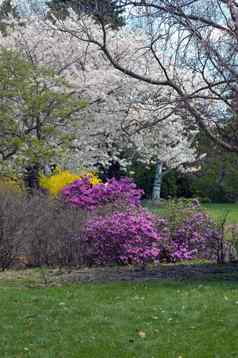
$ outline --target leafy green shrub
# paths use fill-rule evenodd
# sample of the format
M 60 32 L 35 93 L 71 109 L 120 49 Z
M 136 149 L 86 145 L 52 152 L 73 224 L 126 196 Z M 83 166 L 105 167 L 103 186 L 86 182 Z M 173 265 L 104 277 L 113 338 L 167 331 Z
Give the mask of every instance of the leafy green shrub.
M 176 170 L 172 170 L 163 176 L 163 177 L 161 189 L 161 197 L 166 199 L 173 198 L 177 197 L 177 193 L 178 187 L 177 183 L 178 177 Z
M 236 178 L 238 174 L 237 163 L 237 155 L 223 151 L 218 147 L 215 146 L 214 148 L 204 149 L 208 152 L 206 159 L 202 163 L 200 172 L 193 178 L 192 190 L 195 196 L 197 196 L 204 200 L 209 199 L 209 201 L 218 203 L 221 202 L 236 202 L 238 199 L 238 182 Z
M 134 163 L 134 164 L 130 169 L 133 173 L 132 177 L 136 185 L 144 191 L 144 195 L 143 198 L 146 199 L 150 199 L 152 195 L 153 185 L 155 173 L 155 167 L 153 164 L 152 166 L 148 168 L 143 165 L 140 163 Z

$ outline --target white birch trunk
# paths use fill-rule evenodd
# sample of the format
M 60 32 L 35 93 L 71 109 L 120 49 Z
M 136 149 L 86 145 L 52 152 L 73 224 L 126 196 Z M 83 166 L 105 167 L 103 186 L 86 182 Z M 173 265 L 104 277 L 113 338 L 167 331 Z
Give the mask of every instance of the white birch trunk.
M 160 160 L 158 160 L 156 166 L 155 176 L 154 180 L 152 196 L 152 200 L 155 201 L 159 202 L 160 200 L 161 193 L 162 175 L 163 164 L 162 163 Z

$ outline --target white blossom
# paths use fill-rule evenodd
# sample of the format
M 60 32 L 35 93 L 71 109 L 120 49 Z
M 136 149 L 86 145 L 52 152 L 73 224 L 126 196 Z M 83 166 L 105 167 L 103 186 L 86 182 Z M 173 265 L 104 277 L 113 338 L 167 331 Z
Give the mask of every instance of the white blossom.
M 113 158 L 120 161 L 121 165 L 126 166 L 130 165 L 130 160 L 121 158 L 122 151 L 126 149 L 132 153 L 138 153 L 142 162 L 147 165 L 159 158 L 169 167 L 179 167 L 183 164 L 195 161 L 197 156 L 194 142 L 197 132 L 196 128 L 191 130 L 191 120 L 186 122 L 187 113 L 183 109 L 177 108 L 175 94 L 164 87 L 159 88 L 147 83 L 138 81 L 125 75 L 113 67 L 97 47 L 82 41 L 86 30 L 96 41 L 100 41 L 101 32 L 98 26 L 89 17 L 85 17 L 76 23 L 70 19 L 56 27 L 36 16 L 24 19 L 25 26 L 20 25 L 15 21 L 14 28 L 7 37 L 0 36 L 0 47 L 16 49 L 34 63 L 45 65 L 50 67 L 56 71 L 70 83 L 75 94 L 86 99 L 88 105 L 77 125 L 77 137 L 72 144 L 72 148 L 65 152 L 62 161 L 63 165 L 70 167 L 89 166 L 99 162 L 106 164 Z M 162 77 L 162 73 L 156 72 L 157 68 L 145 50 L 146 36 L 142 30 L 134 31 L 126 27 L 116 31 L 110 30 L 109 34 L 108 45 L 116 58 L 130 70 L 136 64 L 138 73 L 151 75 L 157 78 Z M 183 75 L 184 81 L 194 87 L 194 78 L 184 71 Z M 64 27 L 70 28 L 72 34 L 64 32 Z M 81 38 L 80 42 L 75 34 Z

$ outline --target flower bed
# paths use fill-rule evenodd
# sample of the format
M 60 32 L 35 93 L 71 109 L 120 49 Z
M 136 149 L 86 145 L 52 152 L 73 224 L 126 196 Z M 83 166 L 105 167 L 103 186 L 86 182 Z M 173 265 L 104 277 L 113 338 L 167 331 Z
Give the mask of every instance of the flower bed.
M 4 191 L 0 205 L 0 211 L 1 215 L 0 228 L 4 234 L 0 243 L 0 253 L 9 259 L 1 261 L 2 269 L 7 268 L 20 255 L 29 255 L 36 266 L 44 265 L 51 266 L 83 266 L 124 264 L 143 265 L 147 263 L 172 262 L 195 259 L 201 259 L 216 260 L 222 237 L 220 232 L 211 220 L 198 206 L 173 208 L 166 219 L 152 214 L 142 207 L 140 201 L 142 190 L 138 189 L 134 183 L 127 178 L 120 180 L 112 179 L 105 183 L 92 183 L 90 177 L 85 176 L 64 187 L 58 197 L 48 197 L 42 193 L 29 196 L 25 193 L 16 193 L 11 191 L 8 196 Z

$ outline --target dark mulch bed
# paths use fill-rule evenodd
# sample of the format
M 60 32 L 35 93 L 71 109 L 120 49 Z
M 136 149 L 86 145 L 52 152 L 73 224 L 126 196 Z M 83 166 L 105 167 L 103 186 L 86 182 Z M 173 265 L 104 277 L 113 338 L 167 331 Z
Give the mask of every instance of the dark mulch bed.
M 212 263 L 206 264 L 162 264 L 155 267 L 140 268 L 120 267 L 92 268 L 68 271 L 64 270 L 57 271 L 55 270 L 49 271 L 47 276 L 50 278 L 50 281 L 77 282 L 101 282 L 122 281 L 137 282 L 135 281 L 156 280 L 164 279 L 179 280 L 221 280 L 238 281 L 238 262 L 221 265 L 213 264 Z

